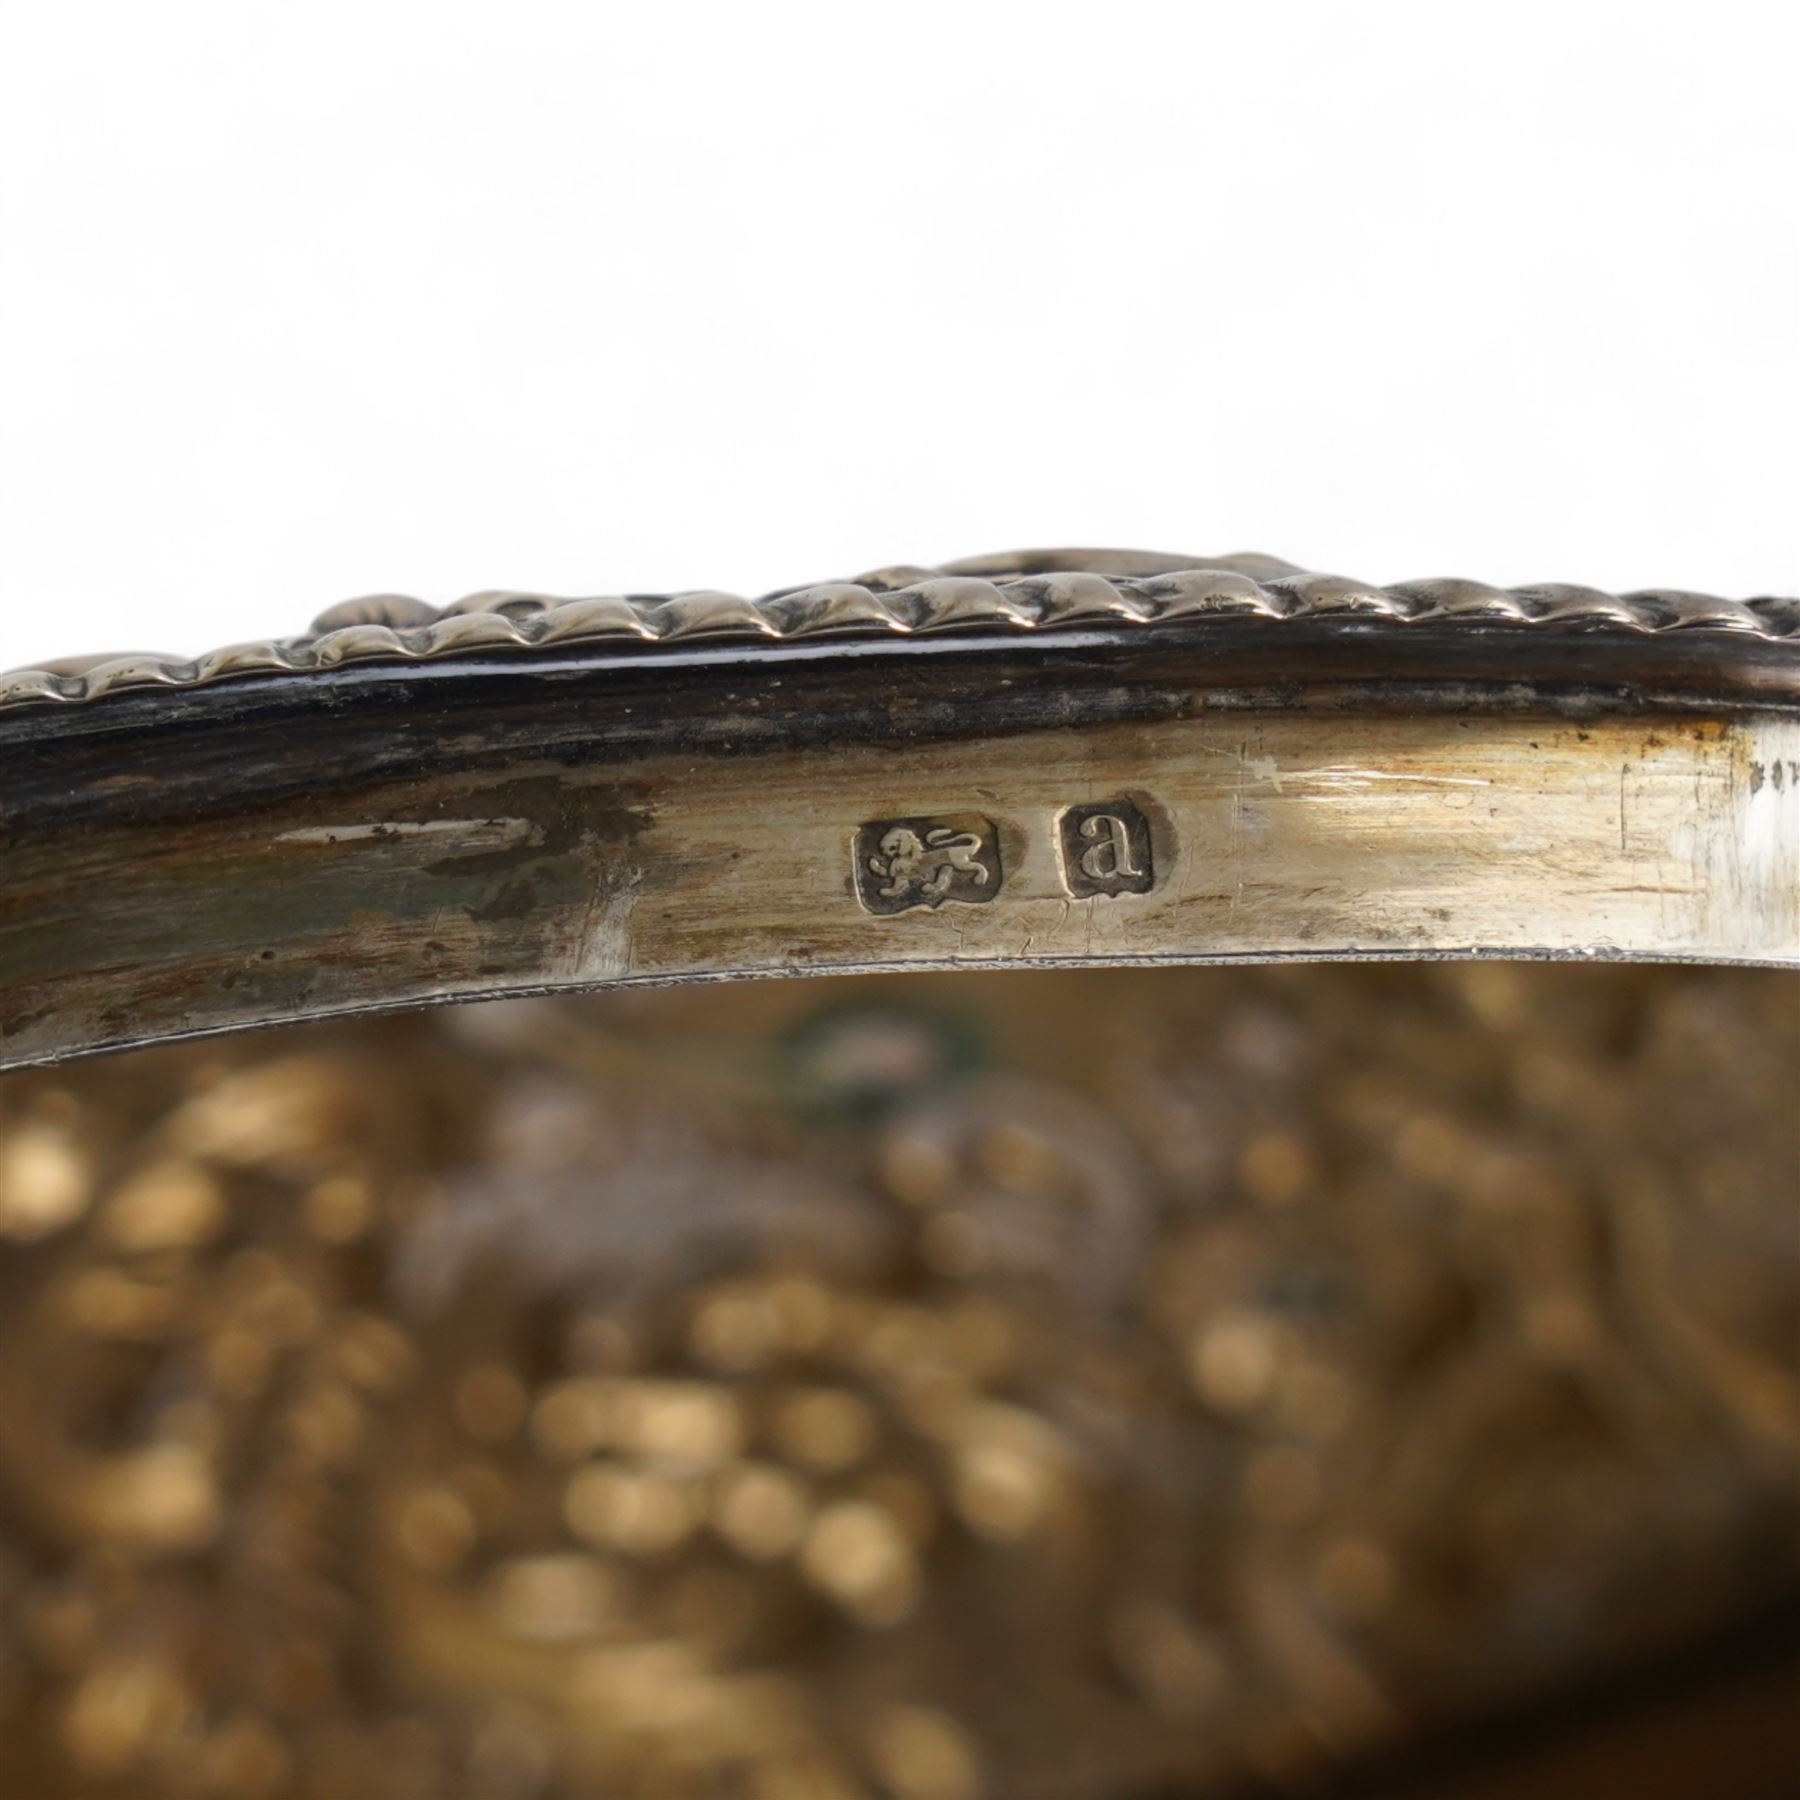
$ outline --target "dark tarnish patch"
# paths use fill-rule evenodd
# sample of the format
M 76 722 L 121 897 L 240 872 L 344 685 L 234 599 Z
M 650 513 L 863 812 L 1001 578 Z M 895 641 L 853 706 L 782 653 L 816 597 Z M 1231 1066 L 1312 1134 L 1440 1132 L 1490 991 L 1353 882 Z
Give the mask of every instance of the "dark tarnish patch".
M 488 901 L 464 907 L 471 919 L 480 923 L 494 923 L 528 918 L 539 908 L 540 898 L 537 884 L 531 874 L 525 873 L 504 881 Z
M 9 1016 L 0 1022 L 0 1040 L 12 1038 L 21 1031 L 25 1031 L 51 1017 L 56 1009 L 54 1003 L 48 1003 L 37 1008 Z
M 494 923 L 526 919 L 582 880 L 594 880 L 593 851 L 629 849 L 654 822 L 649 809 L 625 804 L 618 785 L 588 785 L 558 775 L 517 778 L 473 794 L 486 818 L 524 818 L 532 828 L 521 843 L 440 858 L 423 868 L 433 878 L 461 883 L 486 876 L 496 878 L 483 899 L 457 902 L 475 922 Z

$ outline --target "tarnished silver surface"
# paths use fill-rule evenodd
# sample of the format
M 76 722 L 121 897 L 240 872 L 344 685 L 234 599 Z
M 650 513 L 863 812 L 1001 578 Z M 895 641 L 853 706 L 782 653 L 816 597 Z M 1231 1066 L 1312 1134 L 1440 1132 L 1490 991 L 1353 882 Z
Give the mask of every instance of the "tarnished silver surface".
M 1258 557 L 1194 560 L 1126 552 L 1042 552 L 879 574 L 748 601 L 721 594 L 577 601 L 485 594 L 443 612 L 390 597 L 333 609 L 308 636 L 182 663 L 140 658 L 11 677 L 0 707 L 0 1066 L 234 1028 L 468 998 L 740 976 L 941 968 L 1458 956 L 1800 962 L 1800 602 L 1427 582 L 1377 589 Z

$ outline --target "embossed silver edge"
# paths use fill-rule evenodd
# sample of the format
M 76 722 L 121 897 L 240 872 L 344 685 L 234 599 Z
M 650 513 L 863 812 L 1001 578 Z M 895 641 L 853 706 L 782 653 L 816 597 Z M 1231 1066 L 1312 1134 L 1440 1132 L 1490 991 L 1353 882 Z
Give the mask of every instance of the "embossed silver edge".
M 1390 626 L 1463 621 L 1510 628 L 1590 630 L 1638 636 L 1705 631 L 1780 643 L 1800 638 L 1800 599 L 1733 600 L 1676 590 L 1645 590 L 1619 595 L 1558 583 L 1505 590 L 1462 579 L 1419 580 L 1379 588 L 1341 577 L 1300 571 L 1273 558 L 1243 554 L 1180 567 L 1181 559 L 1141 552 L 1019 552 L 931 570 L 911 567 L 749 597 L 709 590 L 658 596 L 569 597 L 484 591 L 440 609 L 406 596 L 374 596 L 333 607 L 306 634 L 234 645 L 191 659 L 142 654 L 87 659 L 0 675 L 0 709 L 84 702 L 146 689 L 184 690 L 220 682 L 381 662 L 420 663 L 472 654 L 511 653 L 629 643 L 652 649 L 706 640 L 787 642 L 834 637 L 912 636 L 978 628 L 1034 633 L 1111 623 L 1136 627 L 1231 618 L 1275 623 L 1353 618 Z M 1079 559 L 1108 569 L 1071 566 Z

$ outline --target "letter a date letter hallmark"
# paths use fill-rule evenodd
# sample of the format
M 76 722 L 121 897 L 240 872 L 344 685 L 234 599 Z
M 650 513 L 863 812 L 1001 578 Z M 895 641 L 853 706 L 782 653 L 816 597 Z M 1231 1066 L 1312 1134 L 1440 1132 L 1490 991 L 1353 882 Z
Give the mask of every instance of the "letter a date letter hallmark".
M 1154 884 L 1153 849 L 1148 821 L 1133 803 L 1123 799 L 1098 804 L 1070 806 L 1058 819 L 1058 841 L 1065 884 L 1075 898 L 1089 898 L 1148 893 Z
M 862 825 L 856 834 L 854 850 L 856 894 L 864 909 L 874 915 L 894 915 L 918 908 L 935 909 L 946 903 L 985 904 L 997 898 L 1002 880 L 998 837 L 992 821 L 976 814 L 879 820 Z

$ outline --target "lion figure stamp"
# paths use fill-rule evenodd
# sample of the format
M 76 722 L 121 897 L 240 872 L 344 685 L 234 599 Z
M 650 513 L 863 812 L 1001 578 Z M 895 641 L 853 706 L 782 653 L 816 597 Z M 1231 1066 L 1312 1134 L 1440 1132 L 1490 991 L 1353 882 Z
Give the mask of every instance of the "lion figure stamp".
M 857 898 L 867 912 L 890 916 L 917 908 L 935 909 L 945 903 L 986 904 L 998 896 L 1002 880 L 998 837 L 992 821 L 976 814 L 890 819 L 866 823 L 857 831 L 854 851 Z
M 1088 898 L 1147 893 L 1155 882 L 1151 833 L 1145 815 L 1128 800 L 1118 799 L 1099 804 L 1070 806 L 1059 816 L 1058 839 L 1065 884 L 1073 897 Z

